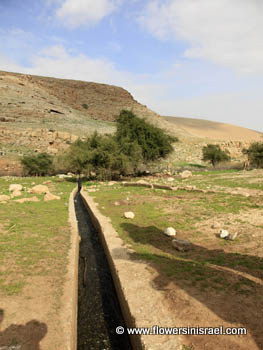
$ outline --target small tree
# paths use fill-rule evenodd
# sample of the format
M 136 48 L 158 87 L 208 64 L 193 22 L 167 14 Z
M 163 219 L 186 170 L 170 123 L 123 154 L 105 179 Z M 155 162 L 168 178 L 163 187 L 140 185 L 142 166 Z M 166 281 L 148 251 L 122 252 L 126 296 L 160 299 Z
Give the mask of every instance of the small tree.
M 253 143 L 252 143 L 248 149 L 244 149 L 242 150 L 243 154 L 247 155 L 249 163 L 252 167 L 259 168 L 263 168 L 263 143 L 257 142 Z
M 218 163 L 223 161 L 227 161 L 231 159 L 227 152 L 222 150 L 221 149 L 219 145 L 208 144 L 207 146 L 204 146 L 202 150 L 203 154 L 203 160 L 206 161 L 210 161 L 213 166 L 214 166 Z
M 23 171 L 25 175 L 39 176 L 43 176 L 51 174 L 53 170 L 53 160 L 52 156 L 46 153 L 39 153 L 39 154 L 28 156 L 24 156 L 22 160 L 21 161 L 23 167 Z

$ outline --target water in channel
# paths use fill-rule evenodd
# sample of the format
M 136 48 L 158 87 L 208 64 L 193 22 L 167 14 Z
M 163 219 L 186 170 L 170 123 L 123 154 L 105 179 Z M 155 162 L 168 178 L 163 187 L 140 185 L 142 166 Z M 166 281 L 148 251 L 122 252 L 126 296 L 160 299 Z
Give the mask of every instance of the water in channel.
M 75 198 L 75 209 L 78 222 L 79 231 L 81 238 L 79 254 L 78 310 L 78 327 L 77 350 L 132 350 L 127 334 L 120 335 L 116 334 L 116 327 L 121 326 L 125 327 L 125 325 L 116 293 L 111 274 L 104 251 L 97 232 L 92 224 L 89 214 L 86 209 L 79 192 Z

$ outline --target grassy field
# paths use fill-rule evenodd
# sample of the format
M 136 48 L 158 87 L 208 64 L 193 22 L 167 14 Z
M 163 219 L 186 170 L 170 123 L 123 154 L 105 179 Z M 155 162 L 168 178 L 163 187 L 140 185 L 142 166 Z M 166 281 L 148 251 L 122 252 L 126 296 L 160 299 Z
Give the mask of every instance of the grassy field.
M 1 194 L 10 194 L 8 190 L 9 184 L 14 183 L 19 183 L 23 185 L 24 189 L 22 193 L 22 197 L 32 197 L 33 195 L 26 192 L 27 189 L 33 186 L 33 181 L 36 185 L 50 179 L 51 183 L 48 186 L 53 194 L 58 194 L 62 200 L 57 200 L 45 202 L 43 200 L 44 195 L 36 195 L 40 201 L 38 202 L 32 202 L 18 203 L 13 200 L 21 197 L 14 198 L 3 204 L 0 204 L 0 274 L 0 292 L 1 296 L 17 295 L 21 294 L 24 286 L 30 282 L 30 276 L 52 276 L 56 282 L 58 287 L 58 294 L 61 294 L 61 283 L 65 274 L 66 264 L 65 257 L 69 248 L 69 244 L 70 232 L 68 224 L 68 201 L 69 195 L 75 184 L 68 182 L 58 182 L 53 178 L 0 178 L 0 184 Z
M 190 324 L 195 320 L 196 324 L 208 323 L 214 325 L 218 316 L 222 323 L 243 325 L 251 332 L 253 341 L 259 344 L 259 348 L 239 343 L 234 349 L 259 349 L 263 344 L 262 333 L 259 326 L 263 307 L 263 239 L 262 235 L 263 229 L 262 211 L 263 207 L 263 196 L 252 196 L 248 197 L 226 193 L 206 193 L 180 190 L 174 191 L 169 191 L 137 187 L 125 187 L 118 184 L 112 186 L 102 185 L 97 185 L 98 190 L 90 193 L 98 204 L 102 213 L 110 218 L 114 227 L 120 236 L 135 252 L 130 255 L 134 259 L 148 264 L 159 273 L 152 283 L 157 288 L 168 292 L 168 297 L 173 305 L 172 309 L 179 310 L 182 315 L 181 321 L 182 325 Z M 237 187 L 241 184 L 249 190 L 251 186 L 241 173 L 221 172 L 198 173 L 183 183 L 205 187 L 219 182 L 226 187 Z M 163 232 L 169 225 L 177 229 L 177 237 L 189 240 L 192 244 L 192 249 L 187 252 L 179 252 L 173 248 L 170 237 L 166 237 Z M 219 234 L 220 228 L 228 229 L 230 233 L 238 232 L 238 237 L 234 241 L 220 239 Z M 123 215 L 125 211 L 132 211 L 136 214 L 134 220 L 126 220 Z M 203 349 L 205 342 L 201 339 L 199 345 L 193 349 Z M 230 338 L 226 338 L 226 345 L 222 345 L 222 350 L 230 346 Z M 238 181 L 227 179 L 233 174 L 238 176 Z M 211 227 L 213 223 L 219 223 L 219 228 L 215 229 Z M 254 173 L 253 177 L 260 179 L 261 174 Z M 175 182 L 182 183 L 182 179 L 176 179 Z M 257 189 L 262 189 L 259 182 Z

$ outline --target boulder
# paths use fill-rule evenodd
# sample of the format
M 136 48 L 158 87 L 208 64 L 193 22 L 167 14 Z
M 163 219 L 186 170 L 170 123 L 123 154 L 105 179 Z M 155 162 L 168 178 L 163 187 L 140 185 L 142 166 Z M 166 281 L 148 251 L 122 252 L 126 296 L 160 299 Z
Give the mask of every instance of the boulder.
M 173 247 L 177 249 L 178 251 L 182 251 L 183 252 L 187 251 L 192 247 L 191 242 L 190 242 L 186 240 L 180 239 L 173 239 L 172 242 Z
M 60 200 L 60 197 L 53 194 L 49 192 L 47 193 L 46 193 L 44 197 L 44 201 L 56 200 Z
M 9 187 L 9 192 L 12 192 L 17 190 L 18 191 L 22 191 L 23 187 L 21 184 L 11 184 Z
M 31 193 L 40 194 L 44 194 L 49 193 L 49 188 L 45 185 L 37 185 L 33 187 L 30 190 Z
M 17 190 L 14 190 L 11 195 L 12 198 L 17 197 L 22 195 L 21 191 Z
M 10 198 L 10 196 L 6 195 L 0 195 L 0 202 L 9 200 Z
M 125 212 L 124 215 L 125 218 L 129 219 L 133 219 L 135 216 L 136 215 L 132 212 Z
M 184 179 L 191 177 L 192 177 L 192 172 L 187 170 L 185 172 L 184 170 L 181 174 L 180 172 L 180 176 L 183 180 Z
M 164 234 L 168 236 L 176 236 L 176 231 L 173 227 L 169 227 L 164 230 Z

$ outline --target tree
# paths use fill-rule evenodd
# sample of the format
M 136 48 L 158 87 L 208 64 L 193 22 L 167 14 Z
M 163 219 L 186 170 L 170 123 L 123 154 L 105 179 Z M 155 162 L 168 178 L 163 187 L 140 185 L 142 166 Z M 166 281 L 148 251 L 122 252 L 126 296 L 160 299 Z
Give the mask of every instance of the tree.
M 147 122 L 143 119 L 137 117 L 130 111 L 122 110 L 120 114 L 116 119 L 117 124 L 116 139 L 124 153 L 127 148 L 126 144 L 132 143 L 134 148 L 135 146 L 138 150 L 138 145 L 141 149 L 142 158 L 145 162 L 152 161 L 162 158 L 164 158 L 173 151 L 172 143 L 178 141 L 178 139 L 167 134 L 161 129 Z
M 178 139 L 165 134 L 164 131 L 135 116 L 132 112 L 126 111 L 122 111 L 117 119 L 117 132 L 113 135 L 99 135 L 96 131 L 84 141 L 78 139 L 70 148 L 67 158 L 69 162 L 71 172 L 81 172 L 89 174 L 92 171 L 102 178 L 108 178 L 123 175 L 131 175 L 136 173 L 142 164 L 164 157 L 173 150 L 172 143 Z
M 263 168 L 263 143 L 257 142 L 253 143 L 252 143 L 248 149 L 244 149 L 242 150 L 243 154 L 247 155 L 249 163 L 252 167 L 259 168 Z
M 43 176 L 51 174 L 53 170 L 53 160 L 52 156 L 46 153 L 39 153 L 39 154 L 28 156 L 24 156 L 21 162 L 23 166 L 23 170 L 25 174 L 26 175 L 39 176 Z
M 206 161 L 210 161 L 213 166 L 214 166 L 218 163 L 223 161 L 227 161 L 231 159 L 227 152 L 222 150 L 221 149 L 219 145 L 208 144 L 207 146 L 204 146 L 202 150 L 203 154 L 203 160 Z

